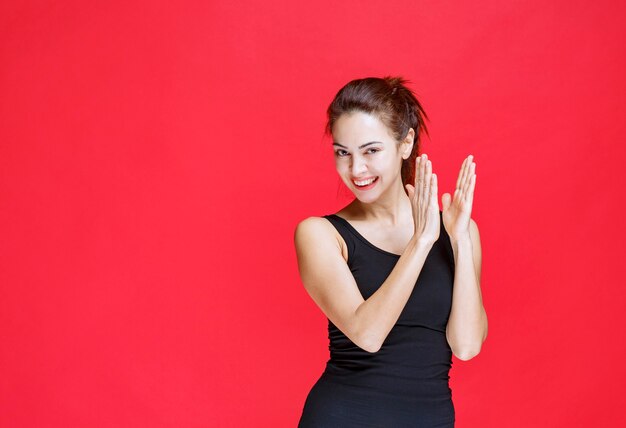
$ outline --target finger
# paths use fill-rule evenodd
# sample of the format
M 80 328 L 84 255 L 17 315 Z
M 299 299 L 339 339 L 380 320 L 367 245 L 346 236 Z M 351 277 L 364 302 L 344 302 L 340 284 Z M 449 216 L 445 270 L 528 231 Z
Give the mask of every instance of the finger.
M 472 161 L 468 166 L 466 176 L 464 180 L 462 189 L 464 199 L 467 195 L 467 194 L 469 187 L 471 176 L 473 172 L 473 165 L 475 165 Z
M 417 190 L 418 202 L 421 204 L 419 205 L 423 204 L 424 194 L 423 189 L 425 176 L 425 166 L 428 159 L 426 154 L 423 154 L 422 157 L 420 164 L 419 179 L 419 187 L 415 190 Z
M 467 157 L 463 162 L 459 171 L 459 172 L 456 183 L 455 189 L 460 189 L 461 187 L 462 179 L 465 166 L 465 165 L 467 161 Z
M 415 173 L 414 182 L 417 178 L 417 173 L 419 170 L 420 165 L 421 157 L 417 156 L 415 160 Z
M 420 194 L 419 205 L 422 210 L 426 204 L 424 200 L 428 198 L 428 194 L 426 190 L 426 182 L 428 179 L 427 175 L 428 169 L 428 165 L 429 161 L 422 159 L 422 166 L 420 184 Z
M 431 194 L 430 203 L 433 205 L 438 207 L 438 190 L 437 175 L 433 173 L 432 175 L 431 182 L 431 186 L 430 190 Z
M 447 211 L 449 207 L 450 209 L 450 204 L 451 198 L 449 193 L 443 193 L 445 194 L 441 195 L 441 208 L 443 211 Z
M 459 201 L 463 200 L 466 192 L 466 188 L 468 181 L 469 171 L 471 164 L 471 159 L 472 155 L 469 155 L 464 162 L 462 171 L 460 175 L 460 181 L 458 189 L 458 193 Z
M 473 155 L 469 155 L 466 159 L 460 190 L 461 189 L 462 191 L 463 196 L 465 194 L 467 185 L 469 181 L 470 171 L 473 159 Z
M 468 201 L 470 204 L 470 206 L 473 202 L 473 200 L 475 185 L 477 175 L 475 174 L 473 174 L 470 181 L 470 187 L 468 193 Z
M 426 163 L 425 169 L 424 186 L 424 205 L 428 206 L 427 205 L 430 203 L 430 191 L 432 172 L 432 163 L 429 159 Z
M 416 189 L 417 187 L 417 183 L 419 179 L 419 173 L 421 161 L 421 157 L 417 157 L 415 161 L 414 184 L 413 182 L 413 185 Z
M 465 207 L 469 208 L 471 211 L 471 209 L 473 202 L 473 190 L 476 177 L 474 173 L 469 180 L 469 185 L 468 190 L 466 194 L 463 199 L 463 203 Z
M 421 160 L 421 156 L 416 157 L 416 164 L 415 169 L 413 189 L 414 192 L 413 195 L 416 196 L 419 188 L 420 186 L 420 172 Z
M 463 190 L 463 194 L 466 199 L 468 194 L 471 183 L 471 179 L 474 173 L 476 164 L 473 161 L 469 166 L 467 175 L 465 180 L 465 184 Z

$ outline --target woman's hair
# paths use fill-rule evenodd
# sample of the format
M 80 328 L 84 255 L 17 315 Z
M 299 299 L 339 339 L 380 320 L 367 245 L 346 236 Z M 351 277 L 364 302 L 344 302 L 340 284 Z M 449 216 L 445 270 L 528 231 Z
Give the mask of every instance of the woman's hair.
M 381 78 L 371 77 L 353 80 L 341 88 L 327 109 L 328 120 L 325 130 L 326 135 L 332 135 L 333 127 L 338 118 L 343 114 L 357 111 L 374 114 L 390 129 L 395 139 L 399 142 L 405 138 L 410 128 L 414 128 L 415 134 L 414 144 L 410 156 L 403 162 L 401 172 L 403 184 L 413 184 L 415 173 L 415 161 L 419 153 L 422 132 L 429 133 L 424 122 L 428 117 L 413 92 L 405 86 L 409 81 L 401 77 L 388 76 Z

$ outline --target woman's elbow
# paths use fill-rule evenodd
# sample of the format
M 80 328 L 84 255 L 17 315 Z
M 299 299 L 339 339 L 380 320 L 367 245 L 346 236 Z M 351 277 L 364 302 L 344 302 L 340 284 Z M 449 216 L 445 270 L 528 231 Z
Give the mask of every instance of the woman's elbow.
M 474 348 L 468 348 L 455 353 L 455 356 L 459 359 L 463 361 L 467 361 L 470 360 L 476 356 L 480 353 L 480 347 L 476 347 Z
M 360 345 L 358 345 L 359 347 L 369 353 L 377 353 L 381 348 L 382 347 L 380 343 L 373 341 L 361 341 Z

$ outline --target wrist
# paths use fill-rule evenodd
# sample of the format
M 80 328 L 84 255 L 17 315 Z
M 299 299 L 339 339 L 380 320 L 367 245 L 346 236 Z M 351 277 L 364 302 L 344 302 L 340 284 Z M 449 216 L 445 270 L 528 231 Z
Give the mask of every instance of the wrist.
M 453 248 L 456 249 L 460 247 L 470 247 L 471 249 L 472 244 L 471 239 L 469 233 L 456 237 L 450 237 L 450 242 Z
M 471 238 L 469 232 L 467 232 L 456 236 L 448 235 L 450 236 L 450 240 L 456 242 L 464 242 L 466 241 L 471 242 Z
M 409 245 L 413 248 L 416 249 L 423 249 L 430 250 L 434 244 L 434 242 L 430 240 L 423 237 L 419 237 L 414 235 L 411 240 Z

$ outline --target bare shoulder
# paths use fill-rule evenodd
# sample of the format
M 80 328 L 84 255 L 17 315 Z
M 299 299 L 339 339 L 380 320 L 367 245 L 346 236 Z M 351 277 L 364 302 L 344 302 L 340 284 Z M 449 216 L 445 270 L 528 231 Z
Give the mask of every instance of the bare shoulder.
M 341 250 L 341 245 L 337 238 L 337 234 L 336 230 L 329 221 L 322 217 L 311 216 L 299 222 L 295 229 L 294 238 L 296 248 L 311 247 L 325 247 L 332 246 Z
M 324 217 L 309 217 L 299 223 L 296 228 L 294 236 L 299 273 L 303 284 L 309 295 L 330 321 L 342 331 L 353 342 L 364 349 L 370 349 L 369 343 L 364 343 L 356 315 L 356 310 L 364 301 L 344 255 L 345 246 L 340 235 L 331 222 Z
M 311 216 L 300 221 L 296 227 L 296 236 L 299 234 L 306 234 L 312 231 L 318 231 L 329 230 L 329 226 L 331 226 L 327 220 L 322 217 Z

